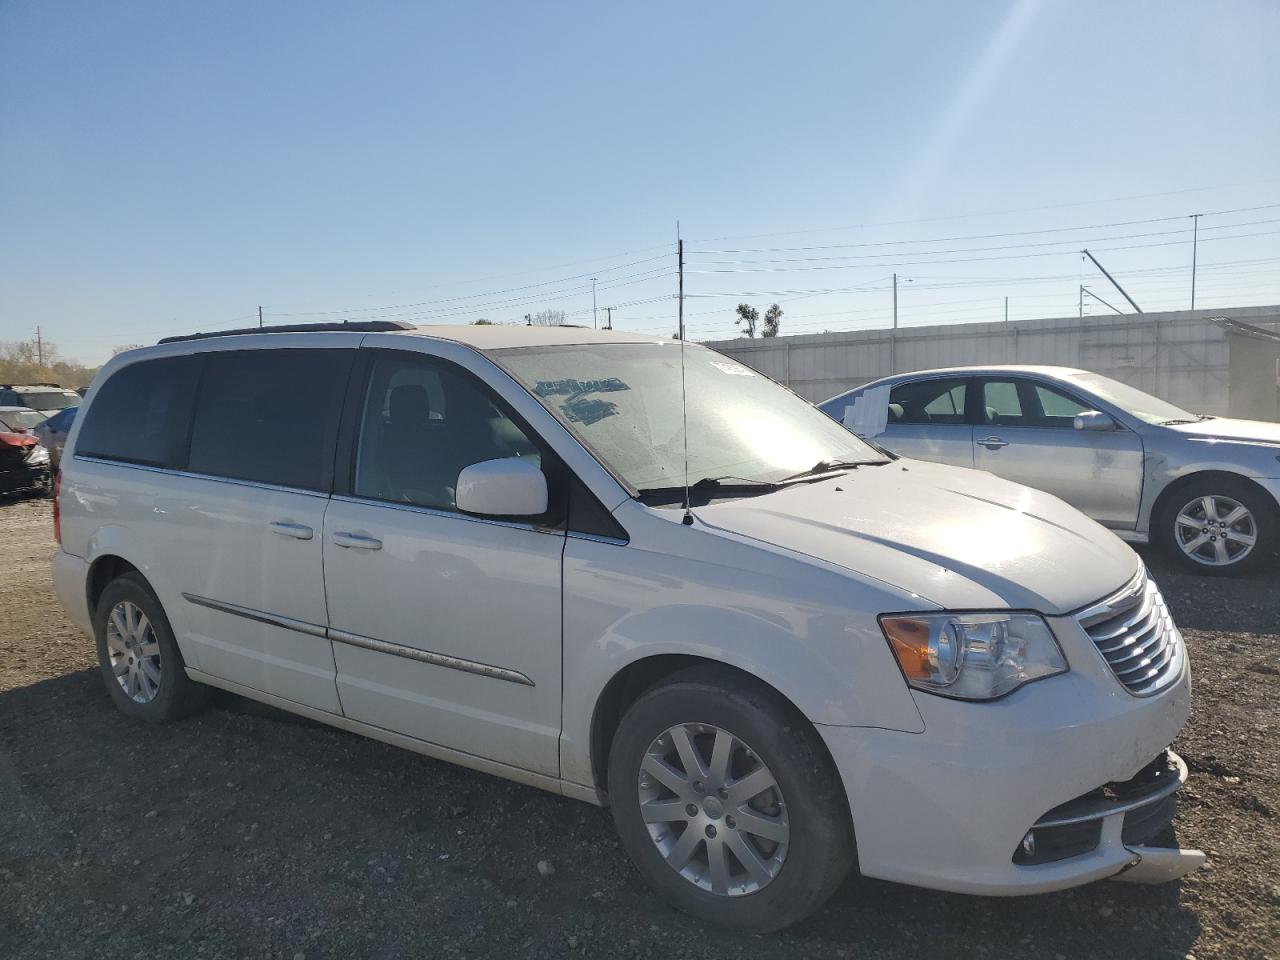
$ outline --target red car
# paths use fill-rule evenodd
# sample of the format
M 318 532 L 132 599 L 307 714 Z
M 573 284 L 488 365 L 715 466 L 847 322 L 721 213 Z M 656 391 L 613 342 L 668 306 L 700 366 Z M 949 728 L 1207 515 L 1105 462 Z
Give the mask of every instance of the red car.
M 46 493 L 51 487 L 51 469 L 48 451 L 29 433 L 0 432 L 0 495 L 26 490 Z

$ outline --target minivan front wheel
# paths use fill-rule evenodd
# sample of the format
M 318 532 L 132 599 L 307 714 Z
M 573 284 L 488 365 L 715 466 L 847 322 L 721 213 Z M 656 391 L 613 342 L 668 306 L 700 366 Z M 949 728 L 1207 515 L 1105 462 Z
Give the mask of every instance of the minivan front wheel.
M 188 679 L 183 660 L 164 609 L 141 574 L 130 572 L 118 577 L 104 589 L 95 608 L 94 629 L 100 670 L 112 700 L 123 713 L 136 719 L 152 722 L 170 720 L 196 711 L 207 703 L 212 689 Z
M 852 829 L 843 791 L 823 745 L 807 721 L 766 685 L 742 676 L 713 668 L 693 668 L 641 696 L 622 718 L 610 753 L 609 790 L 614 818 L 625 848 L 648 883 L 680 910 L 720 924 L 759 930 L 779 929 L 800 920 L 819 907 L 842 881 L 854 859 Z

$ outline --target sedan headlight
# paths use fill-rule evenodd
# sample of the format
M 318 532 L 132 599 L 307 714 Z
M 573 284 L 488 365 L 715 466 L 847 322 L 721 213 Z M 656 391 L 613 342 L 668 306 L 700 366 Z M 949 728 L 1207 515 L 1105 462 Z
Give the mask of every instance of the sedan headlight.
M 1034 614 L 992 612 L 955 614 L 935 613 L 888 615 L 880 617 L 882 629 L 909 685 L 923 691 L 966 700 L 991 700 L 1002 696 L 1029 682 L 1066 672 L 1069 667 L 1045 620 Z
M 28 465 L 37 466 L 50 463 L 49 451 L 43 445 L 37 445 L 32 447 L 26 458 Z

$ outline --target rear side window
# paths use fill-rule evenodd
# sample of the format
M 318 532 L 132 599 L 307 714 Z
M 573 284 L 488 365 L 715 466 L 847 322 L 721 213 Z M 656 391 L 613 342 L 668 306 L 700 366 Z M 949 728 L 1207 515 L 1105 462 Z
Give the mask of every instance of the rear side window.
M 334 349 L 285 349 L 206 354 L 193 423 L 188 468 L 191 472 L 313 490 L 328 490 L 331 483 L 339 415 L 354 351 Z
M 962 424 L 966 422 L 965 412 L 967 381 L 962 379 L 937 379 L 899 384 L 890 393 L 889 422 L 913 424 Z
M 123 462 L 165 467 L 180 466 L 192 409 L 198 359 L 192 355 L 145 360 L 125 366 L 103 383 L 87 411 L 76 442 L 75 454 Z

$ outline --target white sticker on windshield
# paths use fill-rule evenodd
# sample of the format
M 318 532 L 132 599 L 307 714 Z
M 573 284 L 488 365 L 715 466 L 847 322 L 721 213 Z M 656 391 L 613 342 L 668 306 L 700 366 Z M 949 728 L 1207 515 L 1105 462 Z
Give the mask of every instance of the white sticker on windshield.
M 753 371 L 742 365 L 730 362 L 711 360 L 710 364 L 728 375 L 745 376 L 749 377 L 755 375 Z

